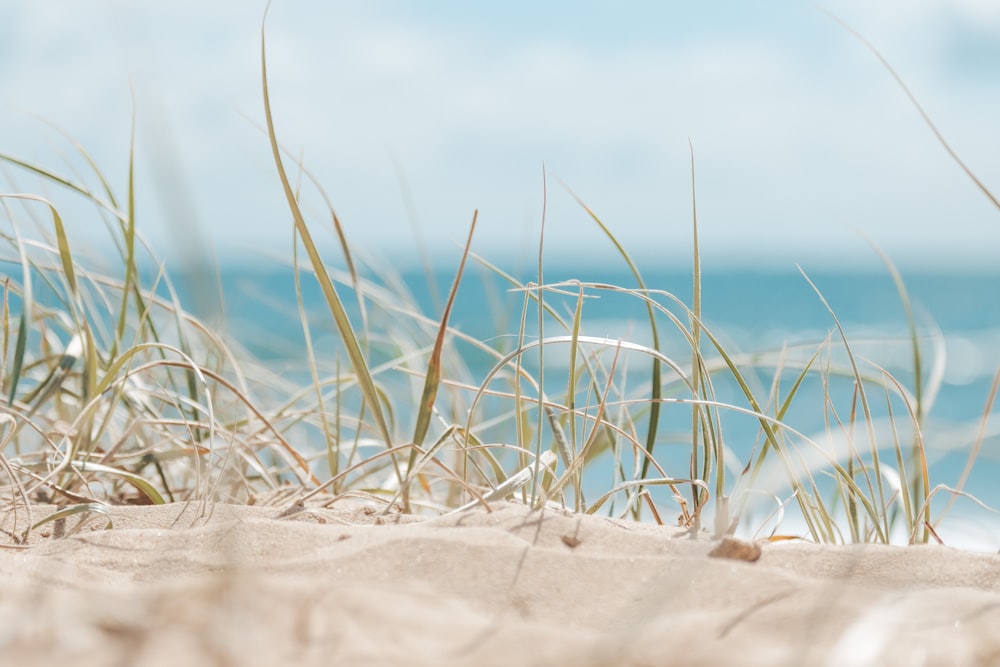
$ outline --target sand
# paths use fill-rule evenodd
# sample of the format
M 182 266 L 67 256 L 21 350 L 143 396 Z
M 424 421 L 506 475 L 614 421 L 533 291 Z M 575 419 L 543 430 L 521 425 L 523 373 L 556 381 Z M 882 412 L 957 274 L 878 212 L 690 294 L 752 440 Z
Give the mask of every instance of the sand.
M 1000 556 L 968 553 L 943 547 L 821 546 L 800 542 L 726 545 L 676 529 L 506 504 L 430 519 L 378 514 L 374 508 L 357 504 L 285 514 L 277 507 L 190 504 L 113 508 L 114 529 L 105 530 L 106 517 L 92 516 L 80 530 L 63 536 L 36 534 L 34 546 L 0 549 L 0 664 L 89 666 L 294 665 L 980 665 L 1000 664 Z M 8 511 L 3 528 L 13 530 L 14 513 Z M 64 529 L 71 532 L 78 519 L 69 518 Z M 35 507 L 35 521 L 48 510 Z

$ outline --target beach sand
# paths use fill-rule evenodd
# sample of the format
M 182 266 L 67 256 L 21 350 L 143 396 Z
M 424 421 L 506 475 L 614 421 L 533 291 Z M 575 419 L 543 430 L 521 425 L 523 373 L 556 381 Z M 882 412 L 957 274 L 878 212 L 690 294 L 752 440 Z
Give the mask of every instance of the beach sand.
M 112 508 L 113 530 L 104 530 L 108 518 L 95 514 L 75 533 L 76 517 L 38 529 L 33 546 L 0 549 L 0 664 L 97 666 L 290 665 L 977 665 L 1000 664 L 1000 556 L 968 553 L 943 547 L 819 546 L 799 541 L 762 544 L 756 561 L 756 548 L 744 542 L 725 558 L 708 537 L 692 538 L 682 530 L 505 504 L 432 519 L 380 514 L 363 504 L 286 513 L 280 507 L 195 504 Z M 6 514 L 3 528 L 17 534 L 29 521 L 23 510 Z M 32 521 L 52 510 L 35 506 Z

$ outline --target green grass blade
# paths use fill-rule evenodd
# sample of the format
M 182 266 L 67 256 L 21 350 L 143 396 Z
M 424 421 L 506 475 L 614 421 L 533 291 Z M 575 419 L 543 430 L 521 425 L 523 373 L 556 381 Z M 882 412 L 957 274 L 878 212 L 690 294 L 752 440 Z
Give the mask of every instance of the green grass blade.
M 16 235 L 16 239 L 22 270 L 22 281 L 23 289 L 21 298 L 22 302 L 14 353 L 10 375 L 10 384 L 7 401 L 9 405 L 13 405 L 16 397 L 17 390 L 23 371 L 29 332 L 29 323 L 32 317 L 33 301 L 31 270 L 24 247 L 19 235 Z
M 297 234 L 293 240 L 293 260 L 292 267 L 297 306 L 304 339 L 306 357 L 321 423 L 321 428 L 326 446 L 328 468 L 331 478 L 335 478 L 339 473 L 339 448 L 335 446 L 335 442 L 339 441 L 339 427 L 336 432 L 332 432 L 327 417 L 327 411 L 323 403 L 323 392 L 310 330 L 308 314 L 305 306 L 301 288 L 301 281 L 298 260 L 298 242 Z M 337 379 L 340 377 L 339 354 L 336 360 Z M 337 392 L 336 409 L 339 415 L 340 399 L 340 392 Z
M 577 421 L 575 415 L 576 403 L 577 368 L 579 353 L 579 338 L 582 321 L 582 314 L 584 302 L 584 290 L 581 283 L 573 315 L 569 357 L 566 401 L 570 422 L 570 435 L 569 440 L 572 444 L 574 451 L 570 451 L 568 446 L 563 448 L 564 466 L 568 468 L 572 466 L 577 455 L 576 446 L 577 441 L 576 426 Z M 582 492 L 582 470 L 574 475 L 573 483 L 575 510 L 580 511 L 584 503 Z
M 112 212 L 115 212 L 115 204 L 102 201 L 100 198 L 88 189 L 74 183 L 68 179 L 57 174 L 51 171 L 25 161 L 6 154 L 0 153 L 0 161 L 6 162 L 42 177 L 47 180 L 65 187 L 80 194 L 96 203 L 102 207 Z
M 651 377 L 650 408 L 645 446 L 648 456 L 652 456 L 657 434 L 660 411 L 660 404 L 659 400 L 662 396 L 661 364 L 655 357 L 652 362 Z M 640 272 L 629 254 L 600 218 L 576 195 L 567 187 L 567 191 L 592 219 L 613 244 L 616 250 L 625 262 L 641 290 L 645 290 L 646 286 Z M 648 301 L 646 305 L 652 338 L 653 348 L 660 350 L 659 333 L 653 307 Z M 641 476 L 648 475 L 649 458 L 643 460 Z
M 70 465 L 80 472 L 87 472 L 98 473 L 114 477 L 119 477 L 134 487 L 144 495 L 152 504 L 159 505 L 165 504 L 165 500 L 153 485 L 141 476 L 122 469 L 88 461 L 74 461 Z
M 833 320 L 846 352 L 855 380 L 855 386 L 862 408 L 866 428 L 869 440 L 869 450 L 873 459 L 872 463 L 875 474 L 875 486 L 878 492 L 879 504 L 884 506 L 884 495 L 878 450 L 871 411 L 864 387 L 864 381 L 851 345 L 837 315 L 817 286 L 800 267 L 800 272 L 821 301 Z M 889 533 L 887 524 L 880 525 L 876 523 L 880 541 L 887 542 Z M 866 472 L 867 468 L 862 467 L 868 486 L 872 490 L 872 483 Z M 848 473 L 849 482 L 853 482 L 853 476 Z M 867 501 L 863 496 L 859 500 Z
M 472 241 L 478 215 L 477 210 L 473 216 L 464 250 L 442 315 L 434 345 L 427 369 L 425 381 L 419 405 L 414 434 L 412 441 L 418 447 L 422 445 L 427 433 L 432 418 L 434 405 L 441 377 L 441 358 L 451 313 L 462 278 Z M 413 456 L 417 455 L 414 450 Z
M 869 242 L 871 246 L 879 256 L 890 275 L 892 279 L 905 315 L 911 351 L 914 375 L 914 382 L 913 386 L 915 401 L 915 410 L 918 422 L 923 424 L 923 417 L 926 412 L 923 399 L 924 391 L 924 384 L 922 360 L 919 343 L 919 338 L 911 301 L 904 281 L 898 269 L 886 254 L 873 242 Z
M 133 283 L 138 282 L 135 257 L 135 227 L 136 223 L 134 167 L 135 155 L 135 103 L 133 97 L 133 108 L 128 161 L 127 214 L 124 228 L 125 256 L 124 267 L 125 271 L 124 280 L 124 285 L 121 292 L 122 301 L 115 333 L 115 339 L 110 355 L 113 359 L 116 355 L 119 343 L 124 338 L 128 312 L 128 303 L 131 296 Z M 144 304 L 139 304 L 141 309 Z
M 113 521 L 111 516 L 110 507 L 102 503 L 88 503 L 77 505 L 60 510 L 40 520 L 31 526 L 30 530 L 34 530 L 48 523 L 80 514 L 92 512 L 98 513 L 107 517 L 107 522 L 104 529 L 111 529 L 113 526 Z
M 380 434 L 389 450 L 393 447 L 392 438 L 375 384 L 362 351 L 347 314 L 318 252 L 294 194 L 283 164 L 277 140 L 268 92 L 265 39 L 264 29 L 262 25 L 261 38 L 261 59 L 263 98 L 268 137 L 271 145 L 272 155 L 296 229 L 307 252 L 313 269 L 340 335 L 363 395 L 371 410 Z M 403 477 L 397 460 L 392 456 L 392 465 L 399 483 L 403 484 Z
M 11 193 L 13 194 L 0 194 L 0 197 L 39 202 L 47 206 L 51 214 L 57 243 L 58 252 L 63 273 L 75 304 L 78 291 L 76 273 L 62 219 L 56 207 L 49 201 L 43 197 L 29 194 Z
M 689 319 L 691 348 L 691 381 L 693 389 L 693 398 L 697 400 L 704 395 L 708 379 L 701 351 L 701 324 L 702 314 L 701 269 L 697 207 L 695 161 L 693 143 L 689 140 L 691 179 L 692 221 L 692 305 Z M 724 491 L 725 469 L 721 460 L 721 452 L 716 449 L 717 438 L 711 428 L 702 430 L 703 425 L 711 425 L 711 419 L 706 418 L 701 409 L 696 407 L 692 410 L 691 477 L 709 482 L 713 467 L 718 472 L 715 485 L 716 511 L 716 535 L 721 535 L 724 529 L 720 527 L 730 522 L 724 507 L 726 500 Z M 708 498 L 697 486 L 691 486 L 696 530 L 701 513 L 700 508 Z M 697 465 L 697 447 L 701 439 L 703 448 L 703 468 L 699 473 Z
M 543 163 L 542 168 L 542 205 L 537 254 L 537 332 L 539 341 L 544 341 L 544 315 L 545 311 L 543 291 L 544 279 L 544 245 L 547 210 L 547 180 L 545 168 Z M 536 434 L 535 459 L 535 469 L 532 482 L 531 495 L 534 503 L 541 497 L 538 491 L 540 480 L 541 459 L 543 444 L 543 424 L 545 417 L 545 389 L 544 376 L 545 372 L 544 353 L 545 345 L 538 345 L 538 426 Z
M 923 428 L 926 413 L 923 369 L 919 338 L 911 301 L 902 276 L 895 265 L 884 252 L 872 242 L 872 246 L 879 255 L 892 278 L 905 313 L 911 350 L 914 376 L 913 385 L 915 404 L 914 409 L 916 426 L 911 456 L 916 460 L 923 458 L 923 449 L 917 433 Z M 913 506 L 920 506 L 930 492 L 930 483 L 926 474 L 914 475 L 913 486 L 907 489 Z M 930 539 L 929 530 L 925 529 L 922 536 L 924 543 Z

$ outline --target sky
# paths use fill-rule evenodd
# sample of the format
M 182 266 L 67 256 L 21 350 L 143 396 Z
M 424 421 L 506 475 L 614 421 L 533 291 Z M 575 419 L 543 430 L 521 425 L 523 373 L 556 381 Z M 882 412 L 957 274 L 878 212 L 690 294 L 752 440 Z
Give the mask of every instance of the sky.
M 582 264 L 615 261 L 612 246 L 576 199 L 584 201 L 631 254 L 649 267 L 689 262 L 692 250 L 692 156 L 701 252 L 706 265 L 785 269 L 796 264 L 848 267 L 878 261 L 871 242 L 903 266 L 957 268 L 992 267 L 1000 245 L 1000 213 L 951 160 L 882 64 L 829 11 L 869 39 L 898 71 L 952 146 L 987 186 L 1000 193 L 1000 4 L 992 0 L 893 0 L 641 2 L 463 2 L 273 0 L 265 25 L 269 84 L 276 129 L 293 175 L 299 159 L 326 192 L 354 249 L 376 261 L 415 265 L 423 256 L 454 263 L 477 209 L 478 224 L 472 250 L 495 261 L 535 261 L 544 217 L 545 260 Z M 139 228 L 161 255 L 182 260 L 211 252 L 224 261 L 254 263 L 291 257 L 293 226 L 263 131 L 261 32 L 265 4 L 246 0 L 139 2 L 120 0 L 0 0 L 0 151 L 97 185 L 73 143 L 85 148 L 124 202 L 133 114 L 136 122 L 136 201 Z M 44 194 L 58 206 L 75 245 L 108 247 L 109 231 L 92 207 L 20 170 L 2 167 L 0 191 Z M 310 226 L 332 262 L 337 256 L 330 218 L 314 187 L 301 185 Z M 2 229 L 33 220 L 52 228 L 37 203 L 0 212 Z

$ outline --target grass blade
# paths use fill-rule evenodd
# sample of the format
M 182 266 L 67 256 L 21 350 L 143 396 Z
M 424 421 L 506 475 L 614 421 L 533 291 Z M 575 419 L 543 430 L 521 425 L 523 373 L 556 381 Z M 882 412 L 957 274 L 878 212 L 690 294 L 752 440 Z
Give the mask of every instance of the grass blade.
M 660 412 L 660 399 L 662 395 L 661 365 L 658 358 L 653 357 L 651 373 L 651 395 L 650 408 L 645 445 L 647 456 L 643 461 L 641 476 L 645 477 L 648 473 L 649 459 L 652 455 L 655 444 Z M 587 205 L 564 184 L 567 191 L 599 227 L 612 243 L 618 253 L 625 262 L 636 281 L 640 290 L 645 290 L 646 286 L 640 272 L 628 253 L 603 222 Z M 659 334 L 653 306 L 647 302 L 647 311 L 652 339 L 652 345 L 655 350 L 660 350 Z
M 433 413 L 434 405 L 441 376 L 441 357 L 451 313 L 461 280 L 469 253 L 478 215 L 477 210 L 473 216 L 464 250 L 450 291 L 440 323 L 431 356 L 428 364 L 425 382 L 421 397 L 412 443 L 418 447 L 422 445 L 427 433 Z
M 9 405 L 13 405 L 16 397 L 18 385 L 22 375 L 26 351 L 28 335 L 28 323 L 32 317 L 33 301 L 31 270 L 20 236 L 16 236 L 17 245 L 22 269 L 22 276 L 23 290 L 21 298 L 21 309 L 10 376 L 10 384 L 7 401 Z M 8 313 L 5 309 L 5 318 Z
M 296 229 L 307 252 L 311 264 L 346 350 L 348 358 L 356 375 L 363 395 L 372 412 L 378 430 L 388 450 L 393 448 L 392 437 L 385 417 L 380 398 L 366 360 L 343 305 L 318 252 L 293 191 L 283 164 L 276 136 L 268 90 L 265 39 L 265 32 L 262 24 L 261 37 L 261 57 L 263 100 L 268 135 L 272 151 L 272 155 Z M 392 464 L 398 483 L 403 484 L 403 477 L 396 458 L 392 457 Z
M 836 22 L 853 36 L 878 59 L 900 87 L 911 103 L 942 146 L 949 155 L 978 188 L 991 202 L 1000 211 L 1000 200 L 993 194 L 961 159 L 944 137 L 901 77 L 876 47 L 862 35 L 848 24 L 830 12 L 820 8 L 819 10 Z

